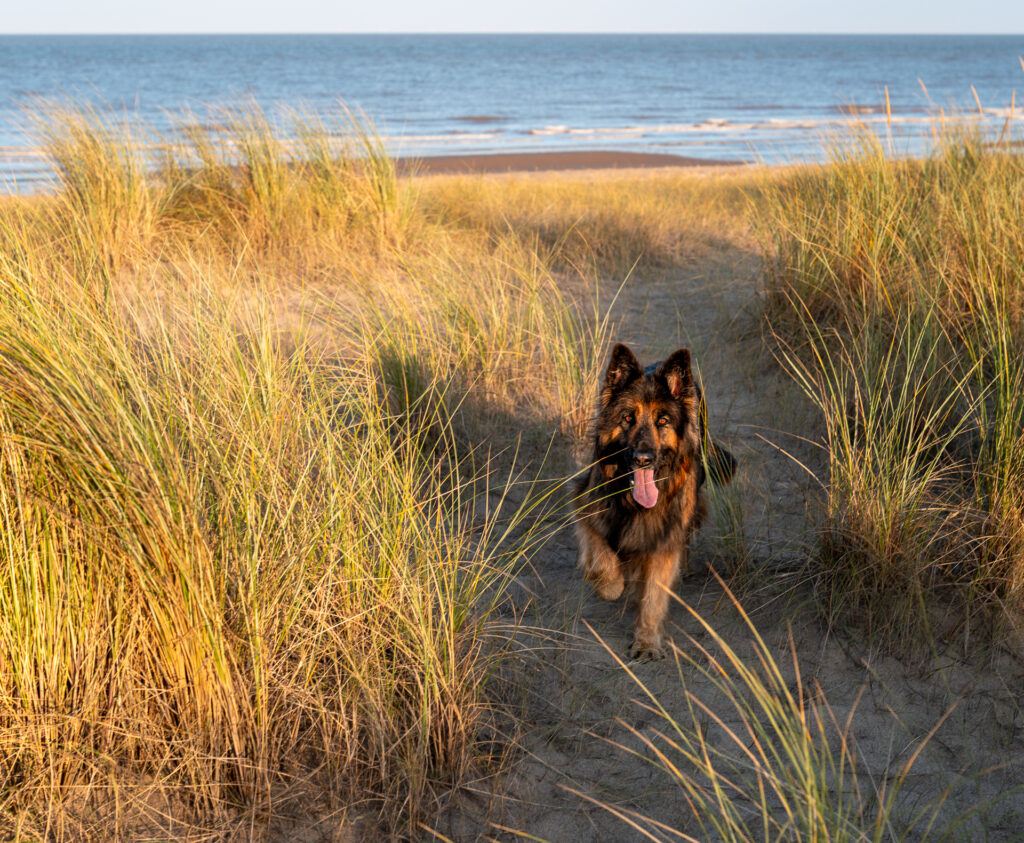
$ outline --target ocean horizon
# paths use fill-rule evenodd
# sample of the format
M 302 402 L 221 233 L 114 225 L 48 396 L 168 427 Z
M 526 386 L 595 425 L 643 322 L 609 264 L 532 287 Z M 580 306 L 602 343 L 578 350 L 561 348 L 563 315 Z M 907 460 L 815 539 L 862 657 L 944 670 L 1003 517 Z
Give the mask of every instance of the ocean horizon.
M 52 174 L 31 127 L 30 113 L 44 102 L 73 101 L 120 119 L 138 120 L 167 140 L 195 125 L 215 125 L 217 110 L 259 104 L 284 137 L 295 131 L 291 115 L 300 108 L 342 129 L 346 106 L 368 116 L 394 156 L 593 150 L 666 153 L 721 161 L 825 161 L 831 144 L 855 126 L 866 125 L 884 136 L 893 154 L 920 154 L 931 145 L 936 121 L 955 119 L 988 136 L 1021 139 L 1024 111 L 1016 107 L 1015 90 L 1024 80 L 1024 35 L 723 35 L 644 34 L 212 35 L 0 35 L 0 182 L 6 190 L 33 191 L 49 183 Z

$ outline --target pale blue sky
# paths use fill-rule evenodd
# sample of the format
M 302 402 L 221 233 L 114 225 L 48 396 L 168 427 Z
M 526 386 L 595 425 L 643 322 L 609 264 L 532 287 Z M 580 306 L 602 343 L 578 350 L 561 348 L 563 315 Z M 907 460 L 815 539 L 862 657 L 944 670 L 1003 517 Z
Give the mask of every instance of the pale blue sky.
M 483 0 L 231 0 L 1 0 L 0 33 L 265 32 L 703 32 L 989 33 L 996 34 L 1024 33 L 1024 0 L 753 0 Z

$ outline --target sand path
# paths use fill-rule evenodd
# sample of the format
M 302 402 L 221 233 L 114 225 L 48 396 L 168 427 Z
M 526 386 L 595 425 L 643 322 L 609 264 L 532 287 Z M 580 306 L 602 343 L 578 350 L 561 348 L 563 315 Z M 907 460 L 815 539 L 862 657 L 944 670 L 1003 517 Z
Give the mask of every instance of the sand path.
M 788 662 L 788 628 L 792 628 L 805 689 L 818 683 L 840 723 L 856 708 L 853 728 L 865 791 L 900 773 L 917 744 L 959 697 L 960 702 L 921 755 L 907 781 L 908 810 L 919 807 L 953 784 L 943 815 L 947 819 L 1014 789 L 1024 778 L 1016 759 L 1024 758 L 1024 667 L 1003 651 L 981 666 L 964 664 L 947 654 L 923 663 L 872 657 L 848 635 L 828 634 L 813 611 L 808 589 L 800 585 L 808 512 L 815 498 L 815 483 L 781 448 L 820 471 L 820 453 L 782 430 L 813 431 L 813 417 L 765 350 L 758 305 L 759 263 L 754 250 L 735 244 L 688 268 L 648 274 L 629 283 L 618 302 L 616 339 L 632 345 L 643 363 L 660 359 L 682 344 L 690 347 L 700 368 L 715 437 L 733 449 L 743 464 L 735 482 L 714 500 L 711 517 L 692 547 L 692 572 L 676 588 L 681 599 L 696 608 L 741 652 L 751 639 L 706 569 L 710 564 L 726 572 L 741 564 L 759 572 L 743 599 L 779 662 Z M 520 752 L 509 774 L 458 795 L 435 828 L 452 840 L 623 841 L 678 838 L 664 831 L 647 838 L 597 801 L 623 812 L 638 811 L 697 839 L 704 839 L 680 792 L 622 723 L 641 731 L 665 727 L 659 717 L 636 702 L 644 694 L 587 626 L 616 654 L 625 656 L 633 614 L 620 603 L 602 603 L 576 572 L 574 537 L 565 529 L 547 547 L 523 579 L 518 656 L 508 690 L 523 702 L 527 718 Z M 675 716 L 685 714 L 687 689 L 717 709 L 728 726 L 739 722 L 698 674 L 669 660 L 633 666 L 637 676 Z M 993 807 L 980 810 L 971 821 L 988 829 L 989 839 L 1011 839 L 1024 827 L 1022 794 L 1013 791 Z M 681 605 L 675 605 L 668 624 L 678 645 L 709 639 Z M 974 774 L 994 764 L 1005 766 L 978 779 Z

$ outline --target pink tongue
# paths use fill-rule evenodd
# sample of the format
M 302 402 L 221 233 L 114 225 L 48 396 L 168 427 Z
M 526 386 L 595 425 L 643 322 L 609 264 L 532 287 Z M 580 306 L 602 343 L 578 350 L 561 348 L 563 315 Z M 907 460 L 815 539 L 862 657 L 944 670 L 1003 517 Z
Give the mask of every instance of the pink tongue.
M 653 508 L 658 502 L 658 490 L 655 484 L 653 469 L 644 469 L 638 468 L 633 471 L 633 481 L 632 494 L 637 503 L 646 508 Z

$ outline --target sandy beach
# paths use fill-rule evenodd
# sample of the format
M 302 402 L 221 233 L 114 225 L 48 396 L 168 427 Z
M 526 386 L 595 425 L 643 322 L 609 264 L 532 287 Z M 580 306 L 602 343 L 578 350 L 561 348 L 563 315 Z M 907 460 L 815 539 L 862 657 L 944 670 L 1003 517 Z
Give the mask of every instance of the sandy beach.
M 688 168 L 696 167 L 741 166 L 747 162 L 735 160 L 717 160 L 668 154 L 631 152 L 611 150 L 570 150 L 555 152 L 529 152 L 443 155 L 418 158 L 401 158 L 397 160 L 398 170 L 404 174 L 430 175 L 435 174 L 534 172 L 604 169 L 669 168 L 673 167 Z

